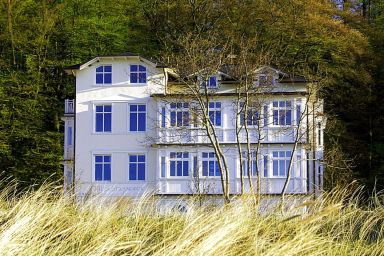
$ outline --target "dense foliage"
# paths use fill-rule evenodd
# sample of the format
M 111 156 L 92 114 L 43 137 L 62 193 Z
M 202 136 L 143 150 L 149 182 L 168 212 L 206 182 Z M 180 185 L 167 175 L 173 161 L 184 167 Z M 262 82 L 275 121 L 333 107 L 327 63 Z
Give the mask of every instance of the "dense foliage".
M 74 79 L 64 74 L 63 67 L 84 61 L 97 55 L 122 53 L 128 51 L 151 56 L 159 56 L 170 51 L 177 52 L 179 39 L 186 36 L 203 38 L 207 35 L 217 35 L 219 48 L 221 43 L 232 41 L 234 54 L 245 43 L 251 46 L 248 52 L 268 64 L 284 70 L 307 75 L 322 84 L 328 118 L 327 139 L 327 187 L 357 179 L 372 189 L 377 182 L 378 188 L 383 188 L 384 170 L 383 108 L 382 99 L 384 91 L 381 85 L 384 80 L 384 5 L 382 0 L 361 1 L 299 0 L 258 1 L 202 0 L 187 1 L 123 0 L 110 1 L 102 0 L 1 0 L 0 8 L 0 168 L 5 176 L 13 176 L 24 186 L 41 183 L 48 178 L 57 179 L 61 177 L 62 137 L 62 124 L 60 120 L 63 110 L 63 100 L 74 96 Z

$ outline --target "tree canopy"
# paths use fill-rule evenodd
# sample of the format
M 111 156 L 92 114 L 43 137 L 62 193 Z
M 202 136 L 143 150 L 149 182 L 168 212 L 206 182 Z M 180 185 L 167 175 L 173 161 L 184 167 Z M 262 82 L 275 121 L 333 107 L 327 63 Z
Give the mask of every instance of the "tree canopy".
M 328 0 L 280 0 L 274 1 L 186 0 L 119 0 L 113 1 L 97 0 L 1 0 L 0 6 L 0 166 L 4 176 L 17 178 L 22 186 L 40 184 L 46 180 L 61 178 L 62 142 L 62 124 L 59 117 L 63 114 L 63 99 L 74 97 L 74 79 L 64 74 L 63 67 L 84 61 L 97 55 L 122 53 L 129 51 L 148 56 L 160 57 L 180 52 L 180 37 L 192 40 L 216 37 L 218 49 L 230 41 L 232 54 L 238 54 L 244 44 L 248 44 L 247 51 L 255 61 L 287 71 L 304 75 L 322 85 L 322 95 L 325 99 L 328 121 L 326 150 L 329 175 L 326 180 L 330 188 L 343 181 L 358 179 L 370 188 L 376 184 L 378 188 L 383 188 L 384 170 L 384 149 L 382 104 L 384 73 L 384 2 L 377 0 L 332 1 Z

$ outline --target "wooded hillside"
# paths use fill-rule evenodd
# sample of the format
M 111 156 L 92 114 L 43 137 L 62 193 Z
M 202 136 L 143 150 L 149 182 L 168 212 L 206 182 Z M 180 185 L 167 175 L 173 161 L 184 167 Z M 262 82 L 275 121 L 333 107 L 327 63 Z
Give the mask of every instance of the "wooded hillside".
M 244 42 L 252 46 L 248 51 L 256 58 L 263 58 L 264 63 L 286 71 L 304 75 L 322 84 L 328 120 L 326 134 L 326 184 L 328 188 L 357 179 L 371 190 L 376 183 L 377 189 L 384 189 L 384 119 L 383 115 L 384 77 L 384 0 L 356 0 L 346 1 L 314 0 L 242 1 L 220 0 L 170 0 L 117 0 L 113 1 L 97 0 L 2 0 L 0 7 L 0 168 L 3 176 L 16 178 L 22 187 L 62 178 L 62 124 L 59 117 L 63 114 L 64 98 L 74 98 L 74 78 L 65 74 L 63 67 L 82 62 L 99 55 L 133 52 L 146 56 L 163 57 L 172 52 L 177 53 L 179 39 L 186 36 L 203 38 L 208 35 L 215 35 L 219 43 L 232 42 L 234 55 Z

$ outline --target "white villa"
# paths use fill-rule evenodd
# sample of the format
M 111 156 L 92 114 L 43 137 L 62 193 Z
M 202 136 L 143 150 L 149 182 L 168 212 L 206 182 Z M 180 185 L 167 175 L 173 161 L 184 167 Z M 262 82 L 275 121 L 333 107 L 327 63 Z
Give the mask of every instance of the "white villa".
M 210 195 L 220 195 L 222 191 L 220 180 L 220 171 L 212 144 L 206 135 L 204 128 L 193 122 L 193 98 L 187 97 L 176 89 L 180 84 L 172 70 L 150 59 L 129 53 L 113 56 L 99 56 L 85 63 L 65 68 L 67 73 L 76 76 L 76 98 L 65 100 L 65 113 L 62 119 L 65 123 L 64 164 L 65 190 L 73 188 L 77 196 L 82 197 L 89 194 L 94 194 L 110 197 L 137 197 L 148 191 L 167 198 L 204 192 Z M 241 126 L 247 122 L 251 147 L 258 145 L 257 158 L 252 154 L 251 180 L 260 174 L 260 190 L 262 194 L 277 195 L 281 193 L 291 164 L 287 193 L 292 194 L 304 195 L 316 193 L 322 189 L 323 177 L 323 130 L 325 126 L 322 102 L 315 94 L 309 97 L 311 85 L 303 77 L 291 75 L 269 67 L 264 67 L 255 71 L 255 85 L 262 86 L 266 85 L 270 88 L 259 96 L 263 98 L 262 107 L 247 116 L 237 115 L 233 105 L 237 98 L 236 80 L 222 70 L 210 76 L 204 85 L 212 92 L 209 96 L 209 115 L 227 162 L 229 173 L 230 195 L 238 195 L 241 191 L 240 158 L 238 148 L 239 143 L 245 149 L 245 130 L 236 135 L 236 121 Z M 244 174 L 245 191 L 249 191 L 248 176 Z M 255 123 L 263 125 L 257 128 Z

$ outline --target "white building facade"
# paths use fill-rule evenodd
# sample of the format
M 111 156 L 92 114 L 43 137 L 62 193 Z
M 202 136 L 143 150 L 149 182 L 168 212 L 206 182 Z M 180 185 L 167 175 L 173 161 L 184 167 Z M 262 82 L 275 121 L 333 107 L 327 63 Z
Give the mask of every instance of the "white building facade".
M 91 194 L 112 197 L 137 197 L 147 192 L 168 197 L 201 193 L 219 196 L 222 192 L 220 180 L 220 172 L 214 151 L 204 128 L 193 122 L 194 100 L 174 92 L 170 89 L 178 86 L 173 74 L 164 66 L 135 54 L 128 53 L 117 56 L 107 56 L 97 57 L 84 64 L 67 67 L 66 71 L 76 77 L 76 99 L 65 101 L 65 116 L 61 119 L 65 122 L 64 163 L 65 188 L 69 191 L 72 187 L 79 198 Z M 247 122 L 251 147 L 259 147 L 258 151 L 251 154 L 251 179 L 255 181 L 258 174 L 260 175 L 260 193 L 269 195 L 281 193 L 290 171 L 287 193 L 303 195 L 315 193 L 321 190 L 323 177 L 323 131 L 325 123 L 322 113 L 322 101 L 316 97 L 308 97 L 310 85 L 301 78 L 293 77 L 271 68 L 261 68 L 255 74 L 255 81 L 261 83 L 267 75 L 273 79 L 272 88 L 262 94 L 262 106 L 255 112 L 245 116 L 237 115 L 233 105 L 237 98 L 234 83 L 226 74 L 219 72 L 210 78 L 205 86 L 212 87 L 215 93 L 209 96 L 209 114 L 222 150 L 227 160 L 229 174 L 230 194 L 235 195 L 241 193 L 240 159 L 238 145 L 245 143 L 245 130 L 241 130 L 236 136 L 236 122 Z M 248 176 L 244 175 L 244 191 L 249 193 Z

